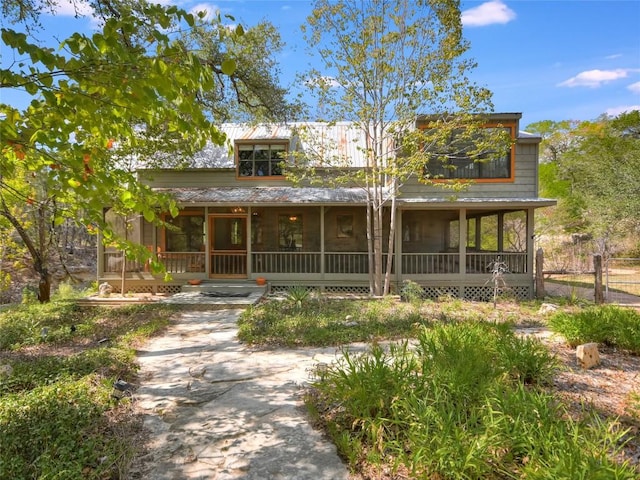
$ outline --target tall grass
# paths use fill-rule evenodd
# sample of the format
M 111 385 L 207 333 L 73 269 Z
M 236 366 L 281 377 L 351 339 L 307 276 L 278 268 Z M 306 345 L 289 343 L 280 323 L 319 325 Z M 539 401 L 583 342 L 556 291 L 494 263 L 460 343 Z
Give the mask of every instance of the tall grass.
M 610 456 L 619 447 L 622 434 L 591 417 L 583 422 L 571 421 L 561 405 L 542 388 L 550 381 L 556 365 L 555 360 L 538 341 L 517 337 L 508 326 L 474 322 L 453 322 L 420 329 L 415 346 L 404 343 L 392 345 L 388 350 L 375 345 L 365 354 L 355 355 L 347 352 L 316 381 L 308 401 L 334 438 L 342 454 L 354 466 L 361 462 L 392 466 L 399 470 L 408 471 L 411 478 L 476 479 L 532 478 L 537 479 L 609 478 L 632 479 L 636 474 L 629 465 L 615 463 Z
M 549 319 L 549 325 L 554 331 L 563 335 L 569 344 L 573 346 L 589 342 L 594 342 L 627 350 L 635 354 L 640 354 L 640 313 L 632 309 L 608 305 L 592 307 L 575 312 L 558 312 Z

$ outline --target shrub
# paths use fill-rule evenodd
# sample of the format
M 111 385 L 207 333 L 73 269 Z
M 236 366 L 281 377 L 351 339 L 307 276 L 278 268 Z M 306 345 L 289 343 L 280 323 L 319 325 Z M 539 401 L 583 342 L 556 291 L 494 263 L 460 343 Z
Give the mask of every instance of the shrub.
M 595 342 L 628 350 L 636 354 L 640 354 L 640 314 L 634 310 L 608 305 L 593 307 L 576 312 L 561 312 L 554 315 L 549 319 L 549 325 L 554 331 L 563 335 L 569 344 L 573 346 L 589 342 Z

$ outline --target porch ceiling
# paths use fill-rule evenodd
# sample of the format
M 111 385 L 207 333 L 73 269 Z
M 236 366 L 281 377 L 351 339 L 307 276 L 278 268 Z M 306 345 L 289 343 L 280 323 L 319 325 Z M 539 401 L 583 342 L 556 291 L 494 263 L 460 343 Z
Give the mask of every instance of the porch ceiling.
M 366 196 L 363 190 L 358 188 L 337 188 L 333 189 L 321 188 L 272 187 L 221 187 L 199 188 L 164 188 L 155 190 L 171 194 L 182 204 L 258 204 L 263 205 L 302 204 L 316 204 L 320 205 L 335 204 L 366 204 Z

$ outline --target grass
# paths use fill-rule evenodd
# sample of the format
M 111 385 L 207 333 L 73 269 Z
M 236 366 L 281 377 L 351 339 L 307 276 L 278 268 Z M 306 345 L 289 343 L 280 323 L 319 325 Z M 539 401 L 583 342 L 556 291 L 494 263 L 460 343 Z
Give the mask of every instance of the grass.
M 313 386 L 307 391 L 306 404 L 314 420 L 332 439 L 351 469 L 363 478 L 486 479 L 527 478 L 541 479 L 572 478 L 637 478 L 637 472 L 631 465 L 613 460 L 626 441 L 625 432 L 613 421 L 605 421 L 587 407 L 575 421 L 549 387 L 558 364 L 545 346 L 534 338 L 514 335 L 514 324 L 539 324 L 538 303 L 492 305 L 451 300 L 436 302 L 423 300 L 408 289 L 402 293 L 406 301 L 333 300 L 298 294 L 261 304 L 245 311 L 240 321 L 240 338 L 249 343 L 272 346 L 326 346 L 366 340 L 372 345 L 366 354 L 352 354 L 346 349 L 336 363 L 317 370 Z M 635 397 L 630 402 L 632 409 L 638 404 Z
M 135 348 L 142 340 L 164 329 L 173 310 L 167 306 L 145 305 L 116 308 L 79 308 L 72 299 L 57 299 L 46 305 L 30 304 L 13 307 L 0 313 L 0 365 L 3 372 L 0 377 L 0 478 L 25 479 L 76 478 L 91 479 L 122 478 L 136 449 L 134 433 L 138 427 L 127 400 L 117 402 L 112 396 L 112 384 L 118 377 L 134 382 L 136 373 Z M 108 342 L 97 342 L 106 338 Z
M 549 385 L 557 366 L 545 346 L 533 338 L 514 335 L 514 324 L 540 324 L 539 303 L 501 304 L 470 303 L 455 299 L 437 302 L 425 300 L 405 290 L 406 303 L 390 298 L 379 300 L 341 300 L 318 297 L 299 289 L 280 299 L 270 300 L 245 310 L 239 322 L 239 336 L 244 342 L 275 347 L 332 346 L 362 341 L 371 343 L 369 352 L 357 356 L 345 350 L 338 362 L 322 369 L 308 391 L 307 406 L 317 422 L 334 441 L 343 458 L 364 478 L 485 479 L 638 478 L 631 466 L 612 460 L 624 444 L 625 432 L 585 408 L 581 420 L 572 420 L 560 401 L 552 395 Z M 135 345 L 164 329 L 173 311 L 169 306 L 141 305 L 114 309 L 80 308 L 71 300 L 58 300 L 47 305 L 21 305 L 0 314 L 0 478 L 31 479 L 60 478 L 126 478 L 128 464 L 136 453 L 135 432 L 138 427 L 127 399 L 118 401 L 111 397 L 114 379 L 136 380 Z M 614 332 L 613 323 L 622 327 L 612 338 L 618 346 L 622 337 L 636 338 L 637 317 L 606 308 L 581 310 L 574 307 L 553 317 L 568 315 L 570 325 L 592 326 L 606 321 L 603 331 Z M 640 402 L 635 392 L 628 399 L 628 414 L 637 419 Z
M 549 326 L 556 332 L 562 334 L 572 347 L 583 343 L 594 342 L 628 351 L 636 355 L 640 355 L 640 313 L 633 309 L 607 305 L 605 306 L 592 306 L 586 309 L 575 312 L 560 312 L 552 316 L 549 320 Z

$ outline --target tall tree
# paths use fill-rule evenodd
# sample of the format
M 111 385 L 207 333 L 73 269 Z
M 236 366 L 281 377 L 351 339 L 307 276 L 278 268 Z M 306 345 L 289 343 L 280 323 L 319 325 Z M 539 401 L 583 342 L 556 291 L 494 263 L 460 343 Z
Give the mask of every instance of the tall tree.
M 433 177 L 425 168 L 425 162 L 430 154 L 444 161 L 461 153 L 479 156 L 489 150 L 496 150 L 496 140 L 505 138 L 496 130 L 481 139 L 482 114 L 491 110 L 490 92 L 473 84 L 467 76 L 476 64 L 465 55 L 470 45 L 463 39 L 458 0 L 316 0 L 305 31 L 307 41 L 318 53 L 324 65 L 325 71 L 311 70 L 305 82 L 317 98 L 323 119 L 328 121 L 351 120 L 365 138 L 364 154 L 368 165 L 356 171 L 346 168 L 345 175 L 332 178 L 334 182 L 359 186 L 365 190 L 367 197 L 367 211 L 370 289 L 373 295 L 389 293 L 396 220 L 395 204 L 400 185 L 413 175 L 421 176 L 422 181 L 429 182 Z M 386 239 L 388 256 L 386 268 L 383 264 L 383 228 L 386 206 L 391 214 L 389 235 Z M 336 166 L 335 159 L 320 154 L 299 167 L 308 167 L 310 161 L 317 167 Z M 419 114 L 429 114 L 424 123 L 425 128 L 415 129 Z M 339 166 L 347 167 L 348 161 Z
M 24 33 L 10 28 L 2 28 L 2 43 L 20 59 L 0 71 L 0 88 L 22 89 L 34 98 L 24 110 L 0 103 L 0 213 L 16 229 L 30 253 L 39 279 L 39 300 L 49 300 L 51 280 L 46 260 L 47 254 L 34 239 L 43 238 L 40 229 L 23 222 L 22 210 L 39 209 L 46 218 L 40 228 L 49 229 L 70 219 L 87 226 L 101 228 L 108 240 L 115 242 L 130 256 L 150 254 L 142 249 L 115 237 L 103 214 L 104 205 L 127 216 L 136 211 L 150 222 L 161 222 L 160 212 L 178 212 L 174 201 L 155 192 L 139 182 L 134 168 L 152 159 L 188 158 L 210 141 L 221 145 L 226 139 L 216 127 L 221 112 L 211 110 L 203 99 L 215 97 L 228 77 L 227 89 L 241 85 L 242 98 L 260 103 L 262 98 L 253 85 L 246 85 L 236 72 L 243 72 L 233 52 L 242 43 L 243 27 L 226 27 L 221 17 L 206 22 L 203 15 L 193 15 L 172 6 L 166 7 L 141 2 L 96 0 L 92 4 L 102 20 L 102 26 L 92 35 L 75 33 L 62 42 L 58 50 L 43 47 Z M 2 3 L 3 10 L 20 18 L 37 18 L 40 9 L 55 3 L 7 0 Z M 205 51 L 191 49 L 185 33 L 196 35 L 215 31 L 215 40 L 220 45 L 216 57 Z M 29 182 L 36 179 L 45 194 L 37 198 L 25 197 Z M 267 80 L 258 88 L 273 87 L 273 99 L 284 93 Z M 52 209 L 52 199 L 62 208 Z
M 603 116 L 594 121 L 572 122 L 541 122 L 527 126 L 529 130 L 547 134 L 543 138 L 543 149 L 550 152 L 552 144 L 557 153 L 541 166 L 541 188 L 549 195 L 560 199 L 555 219 L 566 231 L 589 234 L 596 239 L 602 254 L 611 249 L 611 242 L 622 237 L 637 235 L 640 228 L 638 213 L 640 209 L 640 110 L 621 114 L 614 118 Z M 561 144 L 563 148 L 555 148 Z

